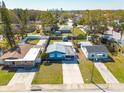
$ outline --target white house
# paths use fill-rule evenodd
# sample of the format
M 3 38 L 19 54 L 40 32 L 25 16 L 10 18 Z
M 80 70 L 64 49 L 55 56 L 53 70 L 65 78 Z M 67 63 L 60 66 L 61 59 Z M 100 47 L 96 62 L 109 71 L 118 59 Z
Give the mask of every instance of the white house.
M 43 37 L 41 36 L 29 36 L 25 38 L 23 42 L 28 39 L 31 38 L 40 38 L 39 42 L 35 45 L 27 44 L 23 43 L 25 44 L 22 44 L 18 45 L 18 46 L 15 50 L 6 52 L 5 54 L 0 57 L 0 62 L 4 62 L 3 63 L 4 66 L 15 67 L 31 67 L 36 66 L 34 65 L 40 61 L 38 57 L 41 52 L 42 54 L 42 50 L 43 51 L 45 47 L 47 42 L 45 41 L 49 38 L 44 36 Z
M 70 33 L 71 31 L 71 27 L 66 25 L 61 25 L 59 29 L 59 31 L 61 31 L 63 33 Z
M 94 60 L 108 59 L 108 48 L 107 50 L 106 46 L 102 45 L 93 45 L 89 42 L 85 42 L 83 43 L 82 41 L 81 45 L 81 49 L 88 60 L 89 59 L 93 60 L 96 59 Z

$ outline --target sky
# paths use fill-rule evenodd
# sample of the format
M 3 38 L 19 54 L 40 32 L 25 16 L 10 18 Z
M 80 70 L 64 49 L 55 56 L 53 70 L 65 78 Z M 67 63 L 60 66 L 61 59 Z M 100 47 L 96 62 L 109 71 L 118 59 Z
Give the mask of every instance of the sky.
M 88 10 L 97 9 L 115 9 L 113 10 L 118 9 L 124 9 L 124 0 L 3 0 L 5 3 L 7 7 L 7 8 L 11 9 L 15 8 L 32 9 L 42 10 L 53 9 L 59 9 L 63 8 L 63 10 L 83 10 L 90 9 Z

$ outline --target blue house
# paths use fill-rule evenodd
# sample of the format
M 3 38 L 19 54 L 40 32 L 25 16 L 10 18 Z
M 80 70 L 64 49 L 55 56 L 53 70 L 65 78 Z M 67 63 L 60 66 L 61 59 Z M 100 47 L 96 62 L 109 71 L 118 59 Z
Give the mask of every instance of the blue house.
M 72 47 L 70 46 L 63 45 L 59 44 L 52 44 L 48 46 L 46 53 L 48 53 L 48 60 L 74 60 L 76 58 L 75 53 Z

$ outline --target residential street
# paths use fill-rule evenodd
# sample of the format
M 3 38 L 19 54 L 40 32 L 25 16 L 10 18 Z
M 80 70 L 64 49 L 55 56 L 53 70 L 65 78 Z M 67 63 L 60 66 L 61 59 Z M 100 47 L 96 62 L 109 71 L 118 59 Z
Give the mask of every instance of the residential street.
M 31 85 L 33 79 L 35 74 L 36 69 L 28 70 L 20 69 L 19 68 L 13 77 L 10 81 L 7 86 L 12 86 L 21 84 L 19 85 L 23 84 L 21 85 L 27 85 L 25 86 Z
M 67 92 L 71 91 L 75 92 L 73 91 L 88 92 L 114 92 L 118 91 L 119 92 L 123 92 L 124 90 L 124 84 L 95 84 L 97 85 L 93 84 L 72 84 L 68 85 L 64 84 L 42 84 L 40 85 L 32 85 L 27 88 L 26 89 L 25 85 L 17 85 L 13 87 L 14 86 L 0 86 L 0 90 L 1 92 L 10 91 L 8 92 L 12 91 L 10 92 L 21 91 L 19 92 L 29 91 L 27 92 L 31 91 L 32 87 L 37 87 L 37 88 L 42 90 L 38 92 L 41 92 L 45 91 L 52 92 L 50 91 L 54 92 L 56 91 L 60 92 L 69 91 Z
M 67 62 L 63 62 L 62 66 L 63 72 L 63 84 L 83 84 L 84 83 L 80 70 L 78 65 L 77 62 L 72 62 L 74 61 L 70 62 L 71 61 Z
M 107 83 L 120 83 L 118 81 L 112 74 L 106 67 L 103 63 L 95 63 L 94 62 L 95 66 L 101 74 L 103 78 L 106 82 Z

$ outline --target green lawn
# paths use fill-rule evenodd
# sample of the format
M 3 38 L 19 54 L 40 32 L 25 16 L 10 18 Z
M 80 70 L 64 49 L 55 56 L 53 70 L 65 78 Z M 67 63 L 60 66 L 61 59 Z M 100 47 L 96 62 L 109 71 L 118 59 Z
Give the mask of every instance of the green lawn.
M 91 83 L 91 79 L 93 66 L 92 62 L 88 61 L 86 62 L 80 62 L 79 66 L 80 68 L 80 72 L 81 70 L 82 76 L 83 78 L 85 83 Z M 96 68 L 94 66 L 93 77 L 93 82 L 97 84 L 105 83 L 104 79 L 102 77 Z
M 110 62 L 104 63 L 106 66 L 112 73 L 117 79 L 120 83 L 124 83 L 124 56 L 120 55 L 115 56 L 109 55 L 113 58 L 113 62 Z
M 88 41 L 85 39 L 81 39 L 79 40 L 74 40 L 75 43 L 86 42 Z
M 39 39 L 28 39 L 26 42 L 29 44 L 37 44 L 39 41 Z
M 71 30 L 73 34 L 73 35 L 80 36 L 85 36 L 87 34 L 85 33 L 78 28 L 76 27 L 74 28 L 71 29 Z
M 95 67 L 94 66 L 94 71 L 93 68 L 93 63 L 91 61 L 87 60 L 83 54 L 84 53 L 80 54 L 78 54 L 78 55 L 80 59 L 79 60 L 79 67 L 83 78 L 85 83 L 91 83 L 91 76 L 93 76 L 93 82 L 97 84 L 104 84 L 105 82 L 101 75 Z M 80 52 L 81 53 L 81 50 L 79 50 Z M 93 75 L 92 73 L 93 71 Z
M 10 80 L 11 80 L 14 74 L 14 72 L 9 72 L 6 70 L 2 70 L 1 68 L 3 67 L 0 67 L 0 85 L 7 85 Z
M 63 82 L 62 69 L 62 65 L 58 63 L 49 63 L 45 62 L 47 63 L 44 62 L 40 67 L 39 72 L 37 72 L 34 79 L 32 83 L 35 84 L 62 84 Z
M 63 40 L 50 40 L 50 44 L 53 44 L 55 42 L 63 42 Z

